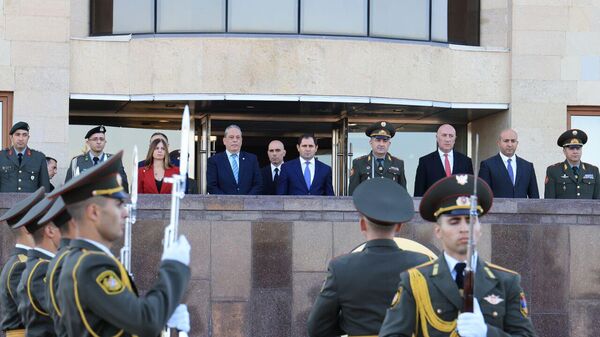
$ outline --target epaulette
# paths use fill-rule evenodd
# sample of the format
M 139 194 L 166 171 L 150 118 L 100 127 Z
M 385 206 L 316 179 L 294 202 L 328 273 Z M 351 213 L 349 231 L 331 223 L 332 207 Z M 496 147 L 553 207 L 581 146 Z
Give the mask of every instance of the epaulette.
M 364 155 L 362 156 L 358 157 L 354 160 L 360 160 L 365 158 L 369 155 Z
M 491 268 L 506 272 L 511 273 L 517 275 L 519 275 L 519 273 L 515 271 L 509 269 L 496 265 L 489 262 L 486 262 L 486 265 Z
M 17 256 L 18 260 L 22 263 L 25 263 L 27 260 L 27 255 L 23 254 L 18 254 Z
M 435 262 L 437 262 L 437 258 L 436 260 L 432 260 L 427 262 L 425 262 L 412 268 L 417 269 L 428 266 L 434 263 Z

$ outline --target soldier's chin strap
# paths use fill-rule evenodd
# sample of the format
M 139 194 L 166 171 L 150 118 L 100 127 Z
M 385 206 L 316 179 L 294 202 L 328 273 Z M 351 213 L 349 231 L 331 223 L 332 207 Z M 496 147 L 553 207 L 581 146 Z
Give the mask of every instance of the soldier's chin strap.
M 423 337 L 429 337 L 428 324 L 434 329 L 444 333 L 450 333 L 450 337 L 460 337 L 456 331 L 457 323 L 456 319 L 450 322 L 442 320 L 435 312 L 432 305 L 429 293 L 427 282 L 421 272 L 416 269 L 409 270 L 410 283 L 415 300 L 416 308 L 416 320 L 415 335 L 418 335 L 418 326 L 420 323 Z

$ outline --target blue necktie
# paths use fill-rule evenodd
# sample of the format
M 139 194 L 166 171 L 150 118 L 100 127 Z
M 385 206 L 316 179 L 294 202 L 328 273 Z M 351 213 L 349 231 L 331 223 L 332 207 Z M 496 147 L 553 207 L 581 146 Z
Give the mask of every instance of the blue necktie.
M 513 185 L 513 186 L 515 185 L 515 181 L 514 172 L 511 163 L 512 159 L 508 159 L 507 164 L 507 166 L 508 174 L 510 178 Z
M 239 176 L 238 178 L 239 173 L 239 169 L 237 159 L 238 154 L 232 154 L 231 157 L 231 162 L 233 174 L 237 184 L 238 182 L 239 184 Z
M 304 172 L 304 179 L 308 190 L 310 190 L 311 182 L 311 175 L 309 165 L 310 165 L 310 161 L 307 161 L 305 162 L 306 166 Z

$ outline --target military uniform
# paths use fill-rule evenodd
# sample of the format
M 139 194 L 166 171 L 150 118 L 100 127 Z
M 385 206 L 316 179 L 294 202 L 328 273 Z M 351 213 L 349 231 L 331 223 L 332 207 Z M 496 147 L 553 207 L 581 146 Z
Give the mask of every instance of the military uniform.
M 403 161 L 389 154 L 385 155 L 384 159 L 381 163 L 375 158 L 371 152 L 369 155 L 362 156 L 353 160 L 350 176 L 349 189 L 349 195 L 352 195 L 357 186 L 364 181 L 373 178 L 388 178 L 406 188 L 406 181 Z
M 65 327 L 60 324 L 60 319 L 62 313 L 58 305 L 58 292 L 59 276 L 63 265 L 64 259 L 69 252 L 71 239 L 65 239 L 63 238 L 59 249 L 54 258 L 49 262 L 46 275 L 46 281 L 47 285 L 46 290 L 46 302 L 45 307 L 52 320 L 54 323 L 54 330 L 57 337 L 67 337 L 67 332 Z
M 50 183 L 45 155 L 41 152 L 31 149 L 27 147 L 24 151 L 20 165 L 17 152 L 13 147 L 0 151 L 0 192 L 32 192 L 43 186 L 48 191 L 50 187 Z
M 594 166 L 590 164 L 581 162 L 579 167 L 578 174 L 575 175 L 568 162 L 566 161 L 548 167 L 546 172 L 545 189 L 545 193 L 544 197 L 547 199 L 600 199 L 600 175 L 598 167 Z
M 88 169 L 93 167 L 94 163 L 92 159 L 93 155 L 89 151 L 84 154 L 79 155 L 71 159 L 69 167 L 66 174 L 65 183 L 71 179 L 75 173 L 81 174 Z M 122 183 L 124 190 L 128 191 L 128 182 L 124 167 L 121 162 L 120 166 L 119 173 L 122 179 Z M 107 160 L 113 156 L 112 154 L 104 153 L 98 161 L 101 162 Z
M 0 276 L 0 309 L 2 313 L 0 325 L 0 330 L 4 331 L 10 336 L 11 331 L 20 330 L 21 336 L 24 336 L 24 325 L 17 310 L 18 303 L 17 290 L 17 286 L 20 280 L 22 273 L 25 268 L 25 263 L 27 259 L 27 249 L 20 247 L 15 247 L 9 257 L 6 263 L 3 267 Z

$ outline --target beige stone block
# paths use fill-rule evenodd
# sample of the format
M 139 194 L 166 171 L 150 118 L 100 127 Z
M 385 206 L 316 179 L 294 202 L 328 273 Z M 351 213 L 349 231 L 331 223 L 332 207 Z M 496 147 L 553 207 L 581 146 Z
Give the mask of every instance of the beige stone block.
M 358 221 L 354 222 L 337 222 L 333 224 L 333 257 L 338 256 L 343 254 L 350 253 L 354 249 L 366 241 L 366 239 L 360 231 Z
M 548 56 L 514 55 L 512 59 L 512 78 L 515 79 L 550 80 L 561 80 L 561 56 Z
M 70 15 L 69 10 L 69 0 L 29 0 L 25 1 L 13 0 L 5 0 L 5 11 L 7 15 L 24 16 L 40 16 L 63 17 L 67 17 Z
M 68 118 L 69 110 L 69 94 L 66 90 L 61 92 L 51 91 L 27 90 L 16 92 L 14 98 L 14 110 L 17 111 L 24 116 L 43 116 L 50 119 L 63 118 Z
M 513 9 L 513 29 L 517 31 L 564 31 L 567 29 L 569 21 L 569 7 L 555 6 L 515 6 Z
M 16 90 L 20 90 L 27 91 L 31 90 L 61 92 L 68 92 L 69 88 L 69 70 L 62 68 L 51 68 L 29 67 L 16 68 L 15 74 L 16 84 Z
M 569 56 L 581 56 L 596 55 L 600 54 L 600 32 L 566 32 L 566 50 Z
M 568 56 L 561 59 L 561 80 L 580 80 L 580 69 L 581 71 L 580 57 Z
M 293 226 L 293 271 L 315 271 L 322 272 L 326 270 L 328 262 L 332 257 L 332 253 L 333 231 L 331 222 L 295 222 Z
M 510 61 L 508 52 L 492 52 L 482 53 L 474 61 L 470 52 L 461 52 L 453 54 L 450 73 L 452 94 L 447 101 L 456 102 L 476 102 L 507 103 L 510 101 L 509 82 L 509 69 Z M 432 80 L 436 80 L 434 76 Z
M 565 32 L 555 31 L 513 31 L 513 40 L 512 51 L 513 55 L 565 55 L 566 37 Z
M 9 40 L 36 41 L 59 42 L 65 42 L 68 40 L 69 28 L 69 20 L 65 17 L 53 17 L 31 16 L 6 16 L 6 29 L 5 38 Z
M 577 101 L 572 103 L 574 105 L 600 105 L 600 97 L 598 94 L 600 91 L 600 81 L 579 81 L 577 84 Z
M 46 67 L 68 68 L 70 63 L 69 45 L 67 43 L 51 42 L 40 42 L 18 41 L 13 41 L 11 51 L 12 64 L 15 66 Z
M 513 6 L 567 6 L 571 5 L 572 0 L 517 0 L 515 1 L 511 1 L 513 2 Z
M 15 86 L 14 69 L 13 67 L 0 65 L 0 90 L 3 91 L 13 91 Z
M 0 40 L 0 66 L 10 66 L 11 64 L 11 42 L 9 41 L 4 40 Z
M 508 7 L 508 0 L 480 0 L 480 5 L 481 11 L 492 9 L 507 9 Z
M 555 103 L 567 103 L 576 101 L 577 93 L 577 82 L 573 81 L 552 81 L 530 80 L 512 80 L 512 95 L 513 101 L 524 102 Z
M 571 250 L 570 261 L 570 298 L 575 299 L 586 299 L 590 297 L 590 294 L 600 294 L 600 284 L 597 278 L 600 271 L 600 266 L 589 261 L 598 261 L 600 258 L 600 248 L 597 243 L 598 237 L 600 237 L 600 228 L 597 226 L 571 226 L 569 229 L 570 246 Z
M 0 4 L 0 39 L 3 39 L 5 35 L 5 17 L 2 12 L 2 10 L 1 3 Z M 0 0 L 0 2 L 3 1 L 1 0 Z
M 493 47 L 508 48 L 509 46 L 508 37 L 509 39 L 509 32 L 497 33 L 486 33 L 482 31 L 481 33 L 480 42 L 482 46 L 489 47 Z
M 70 36 L 80 38 L 89 36 L 90 9 L 89 3 L 85 1 L 75 0 L 70 0 Z
M 488 33 L 492 33 L 507 32 L 510 28 L 508 24 L 508 10 L 505 8 L 501 8 L 499 9 L 490 9 L 481 11 L 481 34 Z
M 111 42 L 93 41 L 71 40 L 71 72 L 70 92 L 75 93 L 123 94 L 129 94 L 129 80 L 131 70 L 129 66 L 129 44 L 126 42 Z M 176 77 L 170 81 L 177 82 Z M 146 68 L 147 73 L 152 71 Z M 187 92 L 182 88 L 181 92 Z
M 251 222 L 230 222 L 220 221 L 211 223 L 211 273 L 212 295 L 213 300 L 246 300 L 250 297 L 251 281 Z

